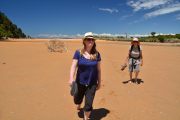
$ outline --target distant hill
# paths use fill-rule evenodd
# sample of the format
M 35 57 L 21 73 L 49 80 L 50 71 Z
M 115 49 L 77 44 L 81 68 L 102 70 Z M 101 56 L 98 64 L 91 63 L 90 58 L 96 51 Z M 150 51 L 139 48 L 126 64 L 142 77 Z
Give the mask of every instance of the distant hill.
M 7 37 L 14 38 L 24 38 L 27 36 L 22 32 L 21 28 L 19 28 L 14 24 L 10 21 L 12 20 L 9 20 L 7 16 L 3 13 L 0 11 L 0 38 L 9 38 Z

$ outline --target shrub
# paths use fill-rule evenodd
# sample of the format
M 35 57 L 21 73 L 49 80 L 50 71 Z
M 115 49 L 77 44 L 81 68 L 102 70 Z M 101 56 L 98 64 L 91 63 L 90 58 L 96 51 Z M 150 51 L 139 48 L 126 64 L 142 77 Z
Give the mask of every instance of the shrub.
M 158 36 L 158 40 L 162 43 L 166 41 L 165 40 L 163 36 Z
M 47 42 L 47 45 L 49 52 L 58 52 L 62 53 L 67 51 L 67 49 L 63 41 L 57 40 L 51 40 Z
M 180 39 L 180 34 L 176 34 L 176 36 L 175 34 L 176 38 Z

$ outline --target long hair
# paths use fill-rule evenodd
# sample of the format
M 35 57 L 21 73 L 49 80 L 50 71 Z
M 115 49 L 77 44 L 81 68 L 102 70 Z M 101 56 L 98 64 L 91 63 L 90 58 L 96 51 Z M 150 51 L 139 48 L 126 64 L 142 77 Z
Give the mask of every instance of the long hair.
M 98 55 L 98 51 L 96 49 L 96 44 L 94 40 L 94 44 L 90 52 L 90 59 L 92 60 L 96 60 Z M 80 51 L 80 52 L 81 57 L 84 53 L 86 48 L 85 42 L 85 39 L 83 39 L 83 46 L 84 46 Z

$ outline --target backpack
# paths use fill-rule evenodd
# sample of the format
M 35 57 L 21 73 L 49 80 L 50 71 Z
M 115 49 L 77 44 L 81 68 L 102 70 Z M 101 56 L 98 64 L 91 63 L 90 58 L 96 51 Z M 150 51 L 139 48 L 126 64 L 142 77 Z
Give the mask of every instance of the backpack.
M 140 47 L 140 45 L 138 45 L 138 50 L 140 54 L 139 55 L 137 58 L 132 57 L 131 54 L 131 53 L 133 49 L 134 45 L 131 45 L 130 51 L 129 54 L 129 58 L 138 59 L 142 58 Z

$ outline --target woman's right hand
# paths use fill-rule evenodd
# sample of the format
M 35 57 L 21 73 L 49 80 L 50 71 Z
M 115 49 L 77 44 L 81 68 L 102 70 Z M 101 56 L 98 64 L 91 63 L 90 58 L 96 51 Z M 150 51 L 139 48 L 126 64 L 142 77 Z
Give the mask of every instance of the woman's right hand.
M 68 84 L 70 85 L 68 86 L 72 86 L 72 84 L 74 80 L 69 80 Z

